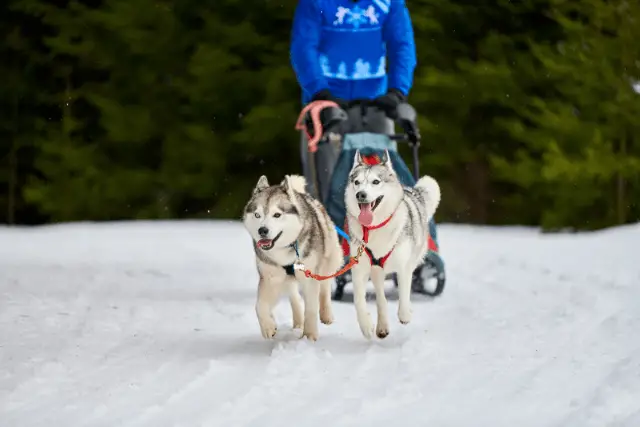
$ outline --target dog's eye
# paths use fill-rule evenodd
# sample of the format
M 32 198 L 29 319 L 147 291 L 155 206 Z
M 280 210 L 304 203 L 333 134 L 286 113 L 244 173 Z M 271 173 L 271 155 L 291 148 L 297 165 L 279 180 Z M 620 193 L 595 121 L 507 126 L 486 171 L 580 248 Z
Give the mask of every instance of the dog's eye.
M 360 181 L 359 180 L 355 180 L 354 183 L 354 185 L 358 186 L 360 185 Z
M 254 215 L 256 218 L 260 218 L 260 214 L 257 212 L 255 212 Z
M 372 182 L 373 185 L 377 185 L 380 184 L 380 180 L 377 180 L 377 179 Z
M 280 213 L 276 213 L 272 216 L 275 218 L 277 218 L 281 217 L 281 214 Z

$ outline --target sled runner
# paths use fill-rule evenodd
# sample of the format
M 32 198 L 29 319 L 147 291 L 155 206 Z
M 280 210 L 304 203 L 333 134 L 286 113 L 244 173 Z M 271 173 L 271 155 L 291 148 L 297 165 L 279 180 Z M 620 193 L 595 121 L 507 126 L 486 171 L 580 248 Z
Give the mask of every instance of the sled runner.
M 301 151 L 303 171 L 309 186 L 308 191 L 322 202 L 332 220 L 337 225 L 346 260 L 349 254 L 346 225 L 344 194 L 356 150 L 373 163 L 388 150 L 393 167 L 403 185 L 413 187 L 419 178 L 419 161 L 418 152 L 421 138 L 415 122 L 415 110 L 408 104 L 401 104 L 394 114 L 387 114 L 371 100 L 354 100 L 339 107 L 333 103 L 322 100 L 300 116 L 297 128 L 302 130 Z M 438 252 L 436 229 L 433 218 L 430 223 L 429 250 L 424 264 L 413 271 L 412 292 L 433 297 L 440 295 L 444 289 L 446 278 L 444 264 Z M 336 287 L 331 297 L 336 301 L 344 300 L 345 288 L 351 281 L 351 272 L 336 277 Z M 412 150 L 413 174 L 400 156 L 398 150 L 398 142 L 408 143 Z M 401 134 L 395 134 L 395 124 L 399 124 L 405 131 Z M 397 280 L 394 274 L 386 277 L 397 285 Z

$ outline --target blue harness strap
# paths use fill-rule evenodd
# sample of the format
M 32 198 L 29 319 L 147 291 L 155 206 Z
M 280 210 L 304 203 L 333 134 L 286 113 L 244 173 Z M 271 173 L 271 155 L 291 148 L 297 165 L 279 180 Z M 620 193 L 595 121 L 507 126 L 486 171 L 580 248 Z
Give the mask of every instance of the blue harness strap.
M 348 235 L 341 229 L 337 226 L 335 226 L 335 228 L 339 235 L 346 239 L 348 241 L 350 241 L 350 239 Z
M 291 276 L 295 276 L 294 271 L 294 264 L 290 264 L 290 265 L 283 266 L 284 269 L 287 275 Z M 298 247 L 297 240 L 290 245 L 295 251 L 296 255 L 296 259 L 299 259 L 299 252 Z

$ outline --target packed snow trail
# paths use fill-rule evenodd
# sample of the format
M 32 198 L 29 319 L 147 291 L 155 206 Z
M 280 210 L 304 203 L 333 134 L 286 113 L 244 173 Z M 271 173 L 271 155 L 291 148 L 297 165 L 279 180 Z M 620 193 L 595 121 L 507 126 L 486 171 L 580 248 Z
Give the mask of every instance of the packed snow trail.
M 431 301 L 415 301 L 413 322 L 403 327 L 396 319 L 397 302 L 389 302 L 391 334 L 387 339 L 367 342 L 360 334 L 353 305 L 334 302 L 335 324 L 321 327 L 319 342 L 297 340 L 286 298 L 275 311 L 280 331 L 275 341 L 262 340 L 254 311 L 257 277 L 249 236 L 237 222 L 132 222 L 105 224 L 75 224 L 26 229 L 0 228 L 0 427 L 163 426 L 278 427 L 403 426 L 579 427 L 640 426 L 640 227 L 632 226 L 595 233 L 572 235 L 542 235 L 530 229 L 440 226 L 440 239 L 449 277 L 443 296 Z M 375 302 L 370 302 L 371 314 L 375 316 Z

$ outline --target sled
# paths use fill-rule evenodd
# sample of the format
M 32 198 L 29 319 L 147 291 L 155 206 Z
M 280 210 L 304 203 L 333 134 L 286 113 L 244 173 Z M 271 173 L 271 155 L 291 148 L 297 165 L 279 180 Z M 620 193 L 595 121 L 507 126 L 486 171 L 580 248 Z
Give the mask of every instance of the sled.
M 398 107 L 395 120 L 390 118 L 372 100 L 355 100 L 348 103 L 341 108 L 324 103 L 320 105 L 320 112 L 312 110 L 301 115 L 297 129 L 304 129 L 302 152 L 303 169 L 309 185 L 309 191 L 322 202 L 331 218 L 337 226 L 346 261 L 348 257 L 348 230 L 346 230 L 346 209 L 344 205 L 344 193 L 356 150 L 365 156 L 382 156 L 385 150 L 389 152 L 390 160 L 403 185 L 413 187 L 419 178 L 419 149 L 421 138 L 415 122 L 416 112 L 410 104 L 402 104 Z M 433 235 L 429 237 L 430 249 L 424 263 L 413 272 L 412 281 L 412 293 L 432 298 L 440 295 L 444 291 L 446 280 L 445 266 L 431 237 L 436 238 L 433 219 L 429 227 Z M 335 288 L 332 295 L 333 301 L 345 301 L 353 298 L 345 297 L 345 289 L 351 281 L 351 273 L 348 271 L 335 279 Z M 412 150 L 412 171 L 410 171 L 398 152 L 398 143 L 408 143 Z M 411 124 L 412 133 L 395 134 L 394 124 L 403 122 Z M 386 276 L 397 289 L 398 283 L 394 273 Z M 390 294 L 388 298 L 394 300 L 394 295 Z M 345 230 L 340 229 L 341 224 Z

